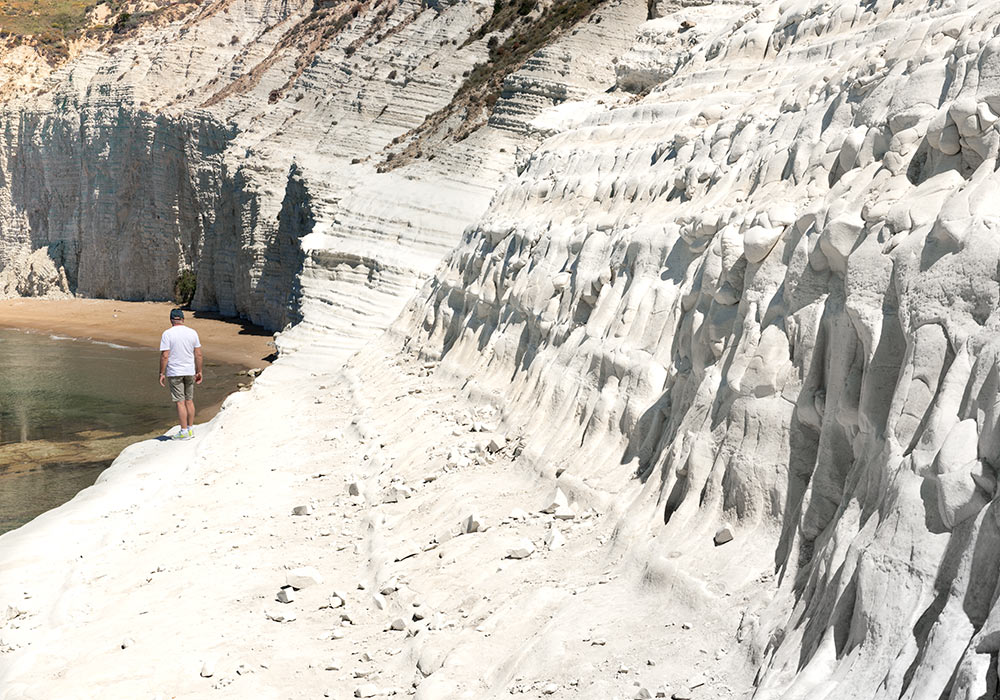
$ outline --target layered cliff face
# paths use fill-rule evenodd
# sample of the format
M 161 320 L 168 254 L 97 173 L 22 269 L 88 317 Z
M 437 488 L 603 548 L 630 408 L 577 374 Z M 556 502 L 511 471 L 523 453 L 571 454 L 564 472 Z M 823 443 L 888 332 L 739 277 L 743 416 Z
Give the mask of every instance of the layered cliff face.
M 555 86 L 555 96 L 523 105 L 509 126 L 482 128 L 458 144 L 449 135 L 456 124 L 485 117 L 484 108 L 448 109 L 472 68 L 485 58 L 487 39 L 472 36 L 493 11 L 485 4 L 263 2 L 245 0 L 204 4 L 173 25 L 147 29 L 108 48 L 87 53 L 53 73 L 35 94 L 9 99 L 0 113 L 0 258 L 5 294 L 67 293 L 133 299 L 169 299 L 179 271 L 193 269 L 199 281 L 195 305 L 240 315 L 276 330 L 305 319 L 282 343 L 286 352 L 307 344 L 328 343 L 332 358 L 341 359 L 393 319 L 419 283 L 484 208 L 526 131 L 522 122 L 546 106 L 566 100 L 568 84 L 580 95 L 612 87 L 611 55 L 625 48 L 644 8 L 638 3 L 610 3 L 609 22 L 580 30 L 564 40 L 570 47 L 589 40 L 601 69 L 525 65 L 522 73 Z M 408 148 L 421 156 L 403 167 L 383 168 L 393 148 Z M 451 115 L 431 129 L 415 130 L 436 111 Z M 508 90 L 506 104 L 520 104 L 518 89 Z M 541 2 L 523 21 L 543 14 L 548 6 Z M 548 37 L 560 47 L 559 31 Z
M 1000 99 L 995 6 L 788 3 L 678 9 L 640 27 L 636 45 L 617 62 L 619 85 L 650 94 L 611 105 L 581 103 L 545 117 L 553 135 L 517 163 L 517 172 L 396 326 L 410 349 L 442 359 L 444 368 L 507 397 L 506 421 L 532 434 L 524 458 L 584 502 L 608 498 L 620 515 L 618 544 L 653 572 L 698 581 L 707 600 L 774 577 L 774 595 L 749 600 L 738 633 L 759 669 L 755 698 L 984 698 L 997 693 L 997 464 L 997 226 L 996 198 Z M 734 525 L 739 548 L 712 547 L 713 534 L 726 523 Z
M 437 358 L 472 391 L 503 397 L 505 422 L 526 436 L 520 462 L 618 520 L 612 550 L 639 564 L 648 580 L 680 580 L 708 606 L 733 593 L 747 595 L 737 635 L 757 669 L 756 698 L 981 698 L 996 695 L 998 643 L 996 465 L 1000 465 L 997 408 L 998 213 L 992 195 L 1000 146 L 1000 89 L 995 6 L 912 3 L 603 4 L 506 78 L 491 109 L 463 97 L 463 80 L 502 43 L 474 37 L 493 9 L 480 4 L 281 4 L 248 1 L 207 4 L 180 22 L 123 42 L 113 55 L 90 53 L 54 73 L 42 92 L 7 103 L 0 117 L 0 288 L 6 293 L 75 293 L 141 298 L 166 297 L 180 268 L 197 271 L 198 303 L 277 327 L 297 323 L 278 340 L 291 365 L 336 364 L 378 333 L 413 298 L 393 329 L 409 351 Z M 737 544 L 713 548 L 713 535 L 728 523 Z

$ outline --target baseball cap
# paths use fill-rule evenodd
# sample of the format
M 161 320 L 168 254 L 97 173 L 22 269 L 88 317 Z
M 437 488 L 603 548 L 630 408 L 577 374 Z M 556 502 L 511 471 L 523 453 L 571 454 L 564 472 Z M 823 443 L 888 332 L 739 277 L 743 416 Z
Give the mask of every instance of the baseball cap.
M 171 309 L 169 316 L 171 320 L 177 319 L 182 320 L 184 319 L 184 315 L 182 309 Z

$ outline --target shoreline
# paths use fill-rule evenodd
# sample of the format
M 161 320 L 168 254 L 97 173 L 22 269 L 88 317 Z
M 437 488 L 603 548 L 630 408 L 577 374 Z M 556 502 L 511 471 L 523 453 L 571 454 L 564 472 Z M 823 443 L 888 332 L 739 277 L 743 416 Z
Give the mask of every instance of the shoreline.
M 163 392 L 163 425 L 152 429 L 147 425 L 122 427 L 123 432 L 87 435 L 67 433 L 64 439 L 34 438 L 0 442 L 0 478 L 47 478 L 43 476 L 29 477 L 32 473 L 48 474 L 51 469 L 90 467 L 102 464 L 101 472 L 132 445 L 156 438 L 177 421 L 165 391 L 155 384 L 154 369 L 160 335 L 168 326 L 170 304 L 81 299 L 0 299 L 0 330 L 39 336 L 48 336 L 55 340 L 110 346 L 109 352 L 136 351 L 148 354 L 150 390 Z M 249 370 L 267 367 L 271 363 L 266 360 L 273 351 L 271 333 L 247 323 L 203 312 L 186 313 L 188 325 L 197 330 L 205 348 L 205 368 L 213 390 L 200 396 L 197 419 L 198 424 L 210 422 L 218 413 L 227 397 L 253 383 L 253 379 L 242 376 Z M 35 506 L 12 510 L 6 516 L 14 523 L 36 516 L 42 508 L 50 508 L 61 500 L 45 497 Z M 26 486 L 29 494 L 38 487 Z
M 134 302 L 84 298 L 58 299 L 16 298 L 0 300 L 0 328 L 40 333 L 126 347 L 157 349 L 160 335 L 169 326 L 168 313 L 175 305 L 164 302 Z M 199 311 L 185 311 L 186 324 L 198 331 L 205 349 L 205 361 L 238 365 L 245 369 L 264 368 L 274 359 L 273 333 L 241 319 L 222 316 L 216 313 Z

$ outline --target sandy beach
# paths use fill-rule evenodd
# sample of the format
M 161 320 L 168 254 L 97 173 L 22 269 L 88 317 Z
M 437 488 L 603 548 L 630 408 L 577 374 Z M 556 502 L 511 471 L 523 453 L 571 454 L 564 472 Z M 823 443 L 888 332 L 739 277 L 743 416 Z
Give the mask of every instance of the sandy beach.
M 157 348 L 161 332 L 169 327 L 168 315 L 173 305 L 161 302 L 131 302 L 97 299 L 53 299 L 19 298 L 0 301 L 0 327 L 30 330 L 137 347 Z M 238 319 L 227 318 L 208 312 L 187 312 L 187 324 L 198 332 L 203 344 L 206 362 L 221 362 L 239 365 L 245 368 L 262 368 L 268 364 L 267 358 L 273 354 L 273 333 Z
M 121 428 L 81 431 L 66 425 L 65 433 L 56 437 L 35 435 L 12 442 L 7 435 L 0 437 L 0 471 L 5 479 L 5 497 L 25 499 L 25 494 L 39 491 L 36 501 L 26 502 L 7 514 L 12 520 L 0 519 L 0 531 L 61 502 L 68 484 L 68 494 L 91 483 L 96 474 L 129 445 L 138 440 L 155 438 L 177 421 L 165 391 L 155 384 L 155 362 L 160 334 L 168 325 L 169 304 L 82 299 L 51 300 L 37 299 L 0 300 L 0 329 L 16 329 L 61 337 L 73 337 L 149 350 L 149 395 L 163 398 L 162 425 L 152 426 L 142 420 Z M 206 382 L 199 392 L 198 421 L 205 422 L 215 416 L 225 396 L 251 381 L 242 371 L 269 365 L 265 360 L 273 351 L 271 345 L 272 333 L 239 321 L 200 312 L 188 313 L 188 324 L 199 332 L 205 350 Z M 42 491 L 30 484 L 41 483 L 53 468 L 63 474 L 59 487 Z M 71 478 L 65 470 L 75 469 Z M 23 479 L 16 484 L 9 479 Z

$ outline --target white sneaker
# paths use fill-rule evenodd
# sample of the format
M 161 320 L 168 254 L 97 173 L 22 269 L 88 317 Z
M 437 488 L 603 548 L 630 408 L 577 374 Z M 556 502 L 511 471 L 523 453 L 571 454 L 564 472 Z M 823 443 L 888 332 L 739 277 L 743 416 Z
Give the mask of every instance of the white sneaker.
M 183 439 L 194 439 L 193 428 L 190 428 L 185 432 L 183 434 Z

